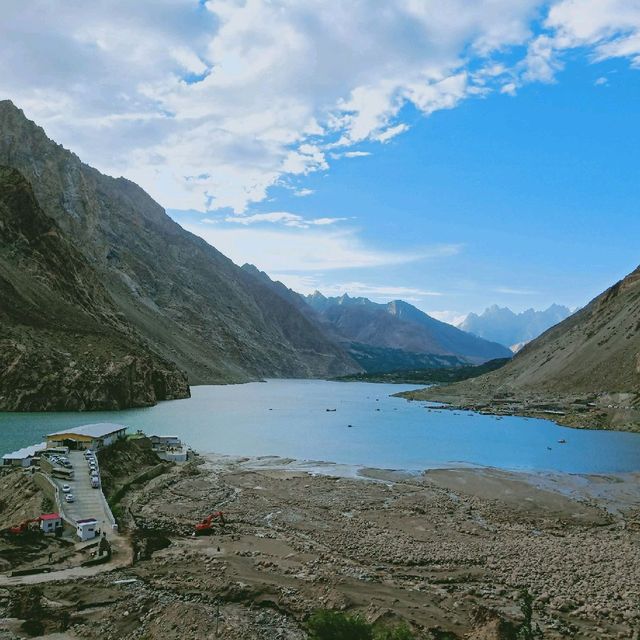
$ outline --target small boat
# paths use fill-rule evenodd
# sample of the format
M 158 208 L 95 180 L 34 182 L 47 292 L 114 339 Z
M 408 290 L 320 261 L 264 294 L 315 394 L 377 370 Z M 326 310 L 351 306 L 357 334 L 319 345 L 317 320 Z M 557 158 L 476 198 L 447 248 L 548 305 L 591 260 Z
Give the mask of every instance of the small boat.
M 565 439 L 561 439 L 557 441 L 559 442 L 557 443 L 562 444 L 566 444 L 567 441 Z
M 326 411 L 327 412 L 335 412 L 338 410 L 334 408 L 332 409 L 327 408 Z

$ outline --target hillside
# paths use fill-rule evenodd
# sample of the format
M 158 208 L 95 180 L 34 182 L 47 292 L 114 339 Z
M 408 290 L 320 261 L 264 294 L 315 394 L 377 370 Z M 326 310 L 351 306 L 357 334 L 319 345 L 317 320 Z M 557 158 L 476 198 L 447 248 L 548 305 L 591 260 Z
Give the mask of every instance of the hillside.
M 203 240 L 181 228 L 138 186 L 123 178 L 111 178 L 84 164 L 72 153 L 50 140 L 42 129 L 29 120 L 8 100 L 0 103 L 0 162 L 19 170 L 32 185 L 39 205 L 55 222 L 95 271 L 118 312 L 160 356 L 175 363 L 187 373 L 191 384 L 235 382 L 264 377 L 323 377 L 345 374 L 358 369 L 345 351 L 330 340 L 289 302 L 233 263 Z
M 57 224 L 40 209 L 30 186 L 20 173 L 10 168 L 0 166 L 0 410 L 23 411 L 113 409 L 150 405 L 159 400 L 188 397 L 189 393 L 186 375 L 173 364 L 154 354 L 118 312 L 92 267 L 64 236 Z
M 547 309 L 539 311 L 528 309 L 520 313 L 515 313 L 508 308 L 495 305 L 488 308 L 481 314 L 470 313 L 458 327 L 477 336 L 500 343 L 516 351 L 527 343 L 540 335 L 548 329 L 571 315 L 570 308 L 552 303 Z
M 470 379 L 498 369 L 508 363 L 510 359 L 495 359 L 480 365 L 472 365 L 426 368 L 353 374 L 336 378 L 337 381 L 346 382 L 368 382 L 402 384 L 429 384 L 448 383 Z
M 399 350 L 411 354 L 424 354 L 458 359 L 460 363 L 479 364 L 491 359 L 508 357 L 512 354 L 506 347 L 477 337 L 431 317 L 408 303 L 398 300 L 383 304 L 374 303 L 366 298 L 353 298 L 345 294 L 340 297 L 328 298 L 317 292 L 305 298 L 308 304 L 314 309 L 325 326 L 346 343 L 374 348 Z M 394 368 L 412 368 L 419 365 L 410 362 L 410 357 L 404 367 L 398 365 Z M 446 366 L 456 363 L 449 361 Z
M 597 297 L 584 308 L 549 330 L 523 348 L 507 365 L 497 371 L 478 378 L 444 387 L 429 389 L 411 395 L 415 398 L 438 400 L 485 410 L 521 413 L 536 415 L 547 413 L 561 422 L 576 426 L 595 426 L 640 431 L 640 267 Z

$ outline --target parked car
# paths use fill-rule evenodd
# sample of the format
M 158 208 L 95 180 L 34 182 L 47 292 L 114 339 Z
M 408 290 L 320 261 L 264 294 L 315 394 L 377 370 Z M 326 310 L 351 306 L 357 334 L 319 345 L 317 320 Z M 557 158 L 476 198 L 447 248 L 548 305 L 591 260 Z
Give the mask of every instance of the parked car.
M 65 484 L 62 485 L 62 491 L 65 493 L 69 493 L 71 492 L 71 488 L 70 485 L 65 483 Z
M 99 488 L 100 486 L 100 482 L 98 477 L 96 476 L 95 476 L 91 478 L 91 484 L 92 488 Z
M 67 493 L 65 496 L 65 500 L 67 503 L 71 503 L 75 501 L 75 499 L 72 493 Z

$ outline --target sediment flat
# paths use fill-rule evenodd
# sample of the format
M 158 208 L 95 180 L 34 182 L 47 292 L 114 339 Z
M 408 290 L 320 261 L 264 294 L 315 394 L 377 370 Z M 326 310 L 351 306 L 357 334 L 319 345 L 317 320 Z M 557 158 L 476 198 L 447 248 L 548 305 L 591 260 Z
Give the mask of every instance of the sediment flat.
M 422 473 L 353 467 L 322 462 L 206 455 L 173 470 L 126 494 L 120 511 L 131 516 L 129 524 L 136 559 L 131 567 L 77 581 L 41 585 L 49 606 L 65 608 L 69 615 L 68 638 L 208 638 L 217 620 L 222 637 L 230 639 L 264 638 L 305 639 L 304 619 L 318 607 L 362 612 L 369 620 L 410 623 L 418 638 L 445 637 L 499 638 L 499 625 L 520 620 L 519 595 L 524 586 L 534 596 L 534 618 L 548 638 L 630 638 L 640 623 L 640 524 L 639 473 L 620 476 L 582 476 L 510 473 L 494 469 L 437 469 Z M 192 537 L 194 524 L 215 510 L 223 510 L 228 523 L 208 537 Z

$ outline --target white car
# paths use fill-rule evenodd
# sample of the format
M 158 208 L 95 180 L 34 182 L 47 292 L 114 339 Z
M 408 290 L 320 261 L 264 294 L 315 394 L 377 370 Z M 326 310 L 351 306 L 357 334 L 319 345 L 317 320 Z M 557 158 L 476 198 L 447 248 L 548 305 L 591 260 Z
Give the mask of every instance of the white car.
M 71 503 L 75 501 L 73 494 L 69 493 L 68 492 L 65 496 L 65 500 L 67 503 Z
M 67 494 L 71 492 L 71 488 L 69 484 L 63 484 L 62 487 L 62 492 Z

